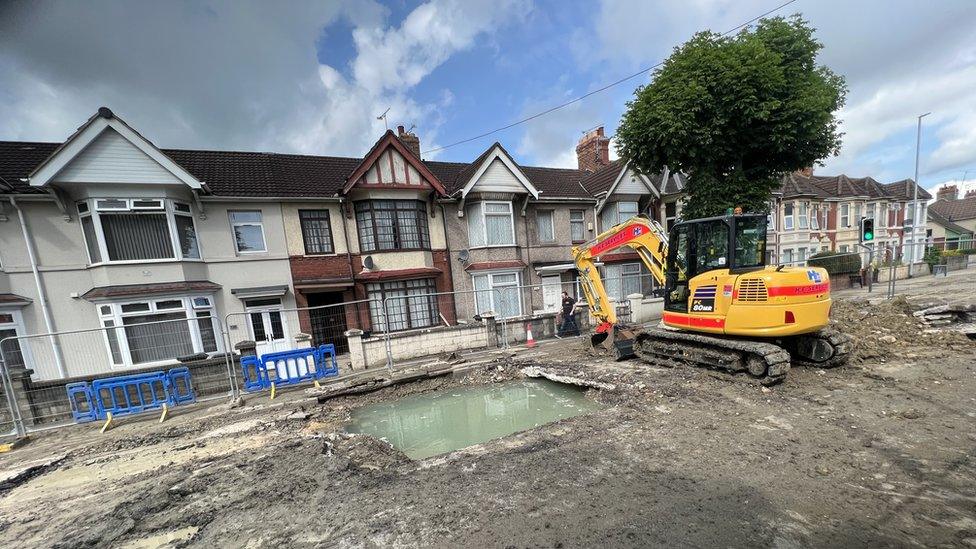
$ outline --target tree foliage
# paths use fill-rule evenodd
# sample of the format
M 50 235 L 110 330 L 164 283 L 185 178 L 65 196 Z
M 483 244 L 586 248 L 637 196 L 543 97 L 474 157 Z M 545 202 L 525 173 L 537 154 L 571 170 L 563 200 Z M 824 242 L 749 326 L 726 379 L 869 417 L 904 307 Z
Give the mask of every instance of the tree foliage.
M 835 113 L 844 103 L 847 89 L 843 78 L 815 61 L 822 44 L 815 39 L 813 29 L 799 16 L 762 19 L 754 30 L 745 30 L 727 38 L 712 32 L 701 32 L 676 50 L 655 73 L 652 83 L 638 88 L 630 102 L 615 135 L 619 154 L 644 173 L 657 173 L 665 167 L 688 174 L 688 197 L 682 217 L 689 219 L 723 214 L 729 207 L 742 206 L 746 211 L 759 212 L 768 210 L 771 193 L 778 187 L 783 174 L 813 165 L 817 161 L 839 152 L 841 138 Z

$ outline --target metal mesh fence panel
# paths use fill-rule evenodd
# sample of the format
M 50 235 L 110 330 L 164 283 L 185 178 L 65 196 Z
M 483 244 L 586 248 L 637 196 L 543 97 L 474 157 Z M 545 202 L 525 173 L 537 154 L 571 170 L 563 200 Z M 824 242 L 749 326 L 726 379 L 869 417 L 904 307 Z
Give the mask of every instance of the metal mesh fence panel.
M 220 320 L 212 316 L 187 316 L 185 312 L 155 315 L 166 319 L 149 322 L 140 322 L 147 317 L 137 315 L 106 321 L 103 328 L 11 337 L 0 340 L 0 353 L 4 366 L 4 379 L 9 386 L 3 393 L 14 402 L 13 415 L 20 417 L 27 431 L 49 428 L 72 423 L 71 404 L 68 400 L 66 386 L 72 383 L 91 382 L 97 379 L 168 370 L 175 367 L 185 366 L 190 370 L 194 392 L 199 400 L 227 396 L 235 387 L 226 359 Z M 131 395 L 131 399 L 139 400 L 140 395 Z

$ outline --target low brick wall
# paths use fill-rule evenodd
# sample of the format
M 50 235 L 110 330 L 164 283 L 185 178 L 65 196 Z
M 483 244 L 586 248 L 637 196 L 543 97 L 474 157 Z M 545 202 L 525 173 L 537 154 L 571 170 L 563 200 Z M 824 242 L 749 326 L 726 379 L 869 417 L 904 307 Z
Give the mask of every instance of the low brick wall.
M 465 350 L 494 347 L 496 343 L 491 334 L 495 323 L 494 319 L 486 319 L 480 323 L 476 321 L 455 326 L 442 326 L 390 334 L 390 347 L 394 361 L 430 356 Z M 351 330 L 347 333 L 350 349 L 349 357 L 353 371 L 381 365 L 387 362 L 386 338 L 382 335 L 364 338 L 359 330 Z

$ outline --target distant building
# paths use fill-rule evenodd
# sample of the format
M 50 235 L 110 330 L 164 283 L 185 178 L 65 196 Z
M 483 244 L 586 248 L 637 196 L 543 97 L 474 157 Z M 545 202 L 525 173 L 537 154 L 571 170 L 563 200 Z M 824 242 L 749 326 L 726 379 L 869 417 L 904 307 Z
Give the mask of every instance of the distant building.
M 976 190 L 969 190 L 963 198 L 959 198 L 958 188 L 954 185 L 946 185 L 937 190 L 936 201 L 931 204 L 928 211 L 929 237 L 935 243 L 945 243 L 949 249 L 957 247 L 972 248 L 974 235 L 976 231 Z

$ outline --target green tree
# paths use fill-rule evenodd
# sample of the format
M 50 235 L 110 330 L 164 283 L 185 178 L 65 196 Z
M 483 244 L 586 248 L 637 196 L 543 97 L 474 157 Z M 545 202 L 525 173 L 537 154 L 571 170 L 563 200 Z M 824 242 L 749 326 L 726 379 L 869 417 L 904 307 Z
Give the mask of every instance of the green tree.
M 817 161 L 839 152 L 841 136 L 835 112 L 844 105 L 846 90 L 844 79 L 815 61 L 822 44 L 814 38 L 814 30 L 800 17 L 762 19 L 754 30 L 745 30 L 727 38 L 712 32 L 701 32 L 678 48 L 655 73 L 652 83 L 636 88 L 634 100 L 629 101 L 616 135 L 618 152 L 643 173 L 656 173 L 665 166 L 688 174 L 688 197 L 682 217 L 689 219 L 723 214 L 727 208 L 741 206 L 748 212 L 767 211 L 771 193 L 779 186 L 782 175 L 812 165 Z

